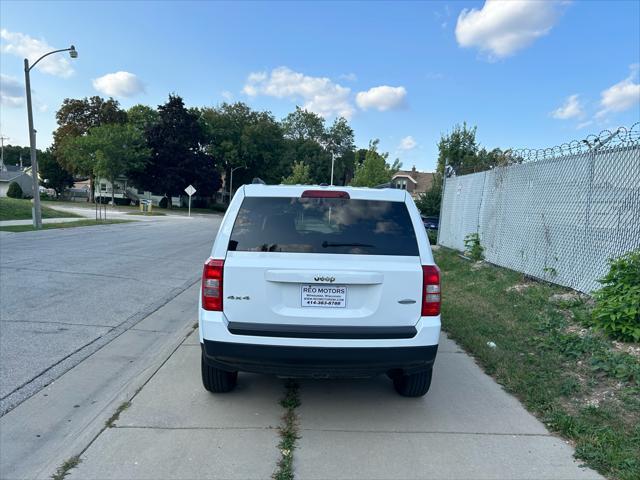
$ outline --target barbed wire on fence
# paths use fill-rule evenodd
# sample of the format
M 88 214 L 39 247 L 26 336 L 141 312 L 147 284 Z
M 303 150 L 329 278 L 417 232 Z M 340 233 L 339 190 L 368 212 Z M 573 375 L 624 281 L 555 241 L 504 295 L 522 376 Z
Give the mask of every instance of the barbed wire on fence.
M 628 128 L 624 127 L 620 127 L 614 131 L 608 130 L 603 130 L 597 135 L 591 134 L 580 140 L 575 140 L 552 147 L 547 148 L 533 149 L 526 148 L 508 149 L 498 153 L 503 158 L 497 163 L 501 166 L 505 166 L 547 159 L 563 157 L 587 153 L 595 149 L 599 150 L 603 148 L 610 149 L 633 146 L 640 144 L 640 121 Z
M 566 286 L 587 293 L 599 287 L 597 281 L 607 271 L 607 260 L 640 248 L 640 122 L 629 127 L 609 130 L 552 148 L 506 150 L 494 168 L 464 175 L 445 175 L 438 244 L 464 251 L 464 239 L 471 234 L 479 235 L 488 262 L 523 272 L 530 276 Z

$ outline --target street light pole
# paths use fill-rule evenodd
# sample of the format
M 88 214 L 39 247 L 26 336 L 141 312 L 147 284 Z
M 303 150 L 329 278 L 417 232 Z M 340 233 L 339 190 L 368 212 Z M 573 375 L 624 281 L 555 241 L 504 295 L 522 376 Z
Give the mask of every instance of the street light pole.
M 10 137 L 5 137 L 1 135 L 0 136 L 0 170 L 3 171 L 5 167 L 4 164 L 4 140 L 8 140 L 9 138 Z
M 69 51 L 71 58 L 77 58 L 77 52 L 74 45 L 67 49 L 61 49 L 49 52 L 43 55 L 30 66 L 27 58 L 24 59 L 25 82 L 27 105 L 28 121 L 30 148 L 30 153 L 33 183 L 33 201 L 32 216 L 34 229 L 42 229 L 42 218 L 39 192 L 38 171 L 38 167 L 36 155 L 36 140 L 35 136 L 36 132 L 34 128 L 32 106 L 30 79 L 30 71 L 44 58 L 49 55 L 60 52 Z
M 233 190 L 232 191 L 233 181 L 233 172 L 238 169 L 245 168 L 247 167 L 245 166 L 240 166 L 231 169 L 230 178 L 229 200 L 229 204 L 230 203 L 232 198 L 232 194 Z
M 334 167 L 335 155 L 333 151 L 331 153 L 332 158 L 331 169 L 331 180 L 330 185 L 333 186 L 334 184 Z
M 41 229 L 42 225 L 41 210 L 39 193 L 38 172 L 38 168 L 36 154 L 36 144 L 34 127 L 33 122 L 32 103 L 30 81 L 30 69 L 28 59 L 24 58 L 25 74 L 25 81 L 27 105 L 28 121 L 30 148 L 30 152 L 33 186 L 33 199 L 32 216 L 34 229 Z

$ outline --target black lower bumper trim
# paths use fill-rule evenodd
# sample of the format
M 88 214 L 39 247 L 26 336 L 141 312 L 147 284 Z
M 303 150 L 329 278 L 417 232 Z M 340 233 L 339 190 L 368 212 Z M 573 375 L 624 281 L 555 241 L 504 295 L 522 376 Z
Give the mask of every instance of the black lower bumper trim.
M 204 340 L 202 347 L 204 358 L 209 365 L 226 370 L 276 374 L 286 376 L 334 377 L 339 376 L 369 376 L 394 371 L 410 373 L 432 368 L 437 352 L 438 345 L 410 347 L 299 347 L 249 344 Z
M 229 332 L 236 335 L 263 336 L 272 337 L 326 339 L 400 339 L 413 338 L 417 333 L 415 326 L 397 326 L 389 327 L 335 326 L 267 324 L 240 322 L 228 322 L 228 328 Z

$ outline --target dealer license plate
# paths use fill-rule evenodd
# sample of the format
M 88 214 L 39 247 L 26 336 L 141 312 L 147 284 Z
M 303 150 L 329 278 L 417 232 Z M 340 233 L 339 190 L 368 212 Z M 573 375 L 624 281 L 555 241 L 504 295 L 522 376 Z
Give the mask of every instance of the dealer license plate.
M 346 308 L 347 286 L 338 285 L 310 284 L 308 285 L 301 285 L 301 303 L 302 307 Z

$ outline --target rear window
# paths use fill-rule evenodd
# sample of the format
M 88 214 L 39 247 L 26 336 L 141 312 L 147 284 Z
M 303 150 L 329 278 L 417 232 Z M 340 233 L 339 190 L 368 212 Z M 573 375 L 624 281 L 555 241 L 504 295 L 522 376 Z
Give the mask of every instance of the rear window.
M 330 198 L 301 198 L 247 197 L 243 201 L 234 224 L 228 247 L 230 251 L 283 252 L 419 256 L 414 229 L 405 204 L 400 202 Z

